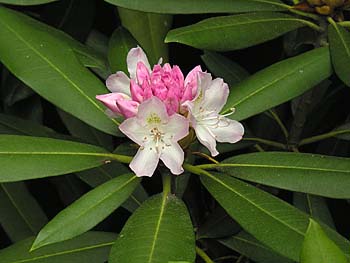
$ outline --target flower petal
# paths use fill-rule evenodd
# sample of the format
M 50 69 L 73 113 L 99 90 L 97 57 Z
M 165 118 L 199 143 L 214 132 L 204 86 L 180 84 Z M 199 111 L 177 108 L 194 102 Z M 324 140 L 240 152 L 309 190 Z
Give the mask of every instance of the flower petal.
M 157 166 L 159 161 L 159 157 L 155 150 L 150 150 L 150 148 L 148 147 L 140 147 L 137 153 L 129 165 L 129 166 L 133 172 L 134 171 L 136 175 L 140 177 L 143 176 L 151 177 L 153 174 Z
M 206 147 L 207 147 L 210 152 L 212 156 L 215 156 L 219 154 L 219 153 L 216 149 L 216 142 L 215 138 L 208 128 L 204 126 L 200 125 L 196 125 L 196 127 L 194 127 L 196 135 L 201 144 L 202 144 Z
M 119 99 L 123 98 L 124 94 L 118 93 L 107 93 L 109 94 L 97 95 L 96 98 L 97 99 L 100 101 L 108 108 L 112 111 L 116 113 L 120 113 L 120 110 L 116 102 Z
M 143 126 L 142 126 L 136 117 L 132 117 L 123 121 L 119 126 L 120 131 L 133 141 L 137 143 L 138 145 L 143 146 L 145 141 L 145 136 L 150 132 Z
M 201 106 L 205 109 L 209 111 L 213 111 L 217 113 L 220 112 L 223 107 L 226 103 L 229 93 L 229 89 L 227 84 L 223 82 L 224 81 L 220 78 L 215 78 L 217 79 L 212 80 L 210 84 L 208 85 L 206 90 L 204 92 L 203 104 Z
M 178 175 L 184 172 L 182 166 L 184 159 L 184 153 L 182 149 L 179 145 L 178 143 L 172 143 L 163 150 L 160 156 L 160 158 L 163 162 L 170 170 L 173 174 Z
M 138 120 L 143 124 L 141 125 L 153 125 L 155 124 L 160 125 L 163 123 L 167 123 L 169 118 L 164 103 L 158 98 L 154 96 L 140 104 L 137 115 Z
M 127 56 L 127 63 L 128 69 L 130 76 L 131 79 L 136 79 L 136 75 L 137 67 L 138 62 L 143 62 L 143 63 L 149 71 L 150 72 L 151 72 L 151 68 L 146 55 L 143 50 L 139 47 L 135 48 L 132 48 L 129 52 Z
M 173 114 L 169 119 L 168 123 L 166 123 L 162 129 L 164 133 L 172 137 L 173 138 L 168 138 L 171 139 L 177 142 L 178 141 L 187 136 L 189 132 L 189 122 L 186 118 L 181 115 L 177 114 Z
M 197 92 L 197 88 L 198 72 L 202 72 L 202 70 L 200 66 L 197 66 L 189 72 L 184 81 L 184 92 L 182 97 L 181 102 L 183 102 L 191 100 L 196 96 Z
M 226 118 L 222 118 L 218 124 L 217 128 L 211 130 L 214 135 L 216 136 L 216 140 L 220 142 L 226 142 L 233 143 L 237 142 L 242 139 L 244 132 L 244 128 L 242 124 L 240 122 Z
M 106 81 L 106 85 L 108 89 L 112 92 L 122 93 L 126 94 L 130 96 L 130 80 L 124 72 L 118 71 L 118 72 L 109 76 Z

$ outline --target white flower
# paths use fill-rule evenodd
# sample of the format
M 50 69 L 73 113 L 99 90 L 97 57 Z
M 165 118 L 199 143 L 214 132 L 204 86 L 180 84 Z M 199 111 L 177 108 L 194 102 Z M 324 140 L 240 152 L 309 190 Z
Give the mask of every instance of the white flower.
M 152 176 L 157 166 L 160 158 L 172 173 L 177 175 L 183 172 L 182 164 L 184 160 L 184 152 L 177 142 L 186 136 L 189 132 L 189 124 L 186 118 L 176 113 L 170 116 L 168 114 L 164 103 L 158 98 L 154 96 L 140 104 L 138 111 L 135 117 L 126 119 L 119 127 L 122 132 L 132 140 L 141 146 L 129 166 L 134 171 L 137 176 Z
M 244 127 L 237 121 L 225 117 L 228 115 L 220 115 L 219 113 L 225 104 L 229 93 L 228 85 L 219 78 L 212 80 L 210 73 L 198 72 L 198 88 L 196 97 L 191 101 L 187 101 L 182 105 L 187 108 L 189 112 L 188 116 L 191 125 L 194 129 L 197 137 L 200 142 L 209 149 L 212 156 L 218 155 L 219 153 L 216 149 L 216 141 L 234 143 L 242 139 L 244 132 Z

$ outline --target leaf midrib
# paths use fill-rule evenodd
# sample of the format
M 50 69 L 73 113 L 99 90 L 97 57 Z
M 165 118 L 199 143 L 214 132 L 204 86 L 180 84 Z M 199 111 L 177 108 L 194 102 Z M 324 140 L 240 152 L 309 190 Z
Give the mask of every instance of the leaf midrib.
M 11 27 L 3 21 L 0 18 L 0 22 L 19 39 L 23 43 L 30 49 L 35 53 L 44 61 L 50 66 L 57 72 L 69 83 L 84 97 L 100 111 L 104 113 L 104 110 L 94 101 L 80 89 L 78 85 L 74 82 L 65 74 L 57 67 L 45 56 L 42 54 L 34 47 L 21 36 L 16 32 L 16 30 Z M 119 124 L 116 120 L 112 119 L 110 120 L 112 121 L 118 125 Z
M 345 40 L 342 36 L 342 35 L 339 30 L 338 26 L 335 24 L 334 26 L 333 24 L 331 25 L 335 28 L 336 32 L 338 35 L 341 41 L 342 45 L 343 45 L 346 52 L 349 58 L 350 58 L 350 50 L 346 44 Z

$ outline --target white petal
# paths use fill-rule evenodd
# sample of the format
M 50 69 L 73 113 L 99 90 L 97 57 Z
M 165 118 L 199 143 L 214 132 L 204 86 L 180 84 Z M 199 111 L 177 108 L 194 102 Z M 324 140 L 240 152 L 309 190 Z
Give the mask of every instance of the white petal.
M 162 152 L 160 158 L 163 162 L 170 170 L 173 174 L 178 175 L 184 172 L 182 166 L 184 159 L 184 153 L 182 149 L 178 144 L 179 143 L 173 143 L 169 145 L 171 146 L 165 146 L 165 148 Z
M 123 93 L 128 95 L 131 96 L 130 93 L 130 80 L 124 72 L 118 71 L 118 72 L 109 76 L 106 81 L 106 85 L 108 89 L 112 92 Z
M 197 125 L 194 127 L 196 135 L 201 144 L 202 144 L 206 147 L 207 147 L 210 152 L 212 156 L 215 156 L 219 154 L 219 153 L 216 149 L 216 142 L 215 138 L 208 128 L 204 126 L 200 125 Z
M 125 119 L 119 126 L 120 131 L 126 135 L 128 137 L 139 145 L 143 145 L 145 140 L 145 136 L 148 136 L 149 130 L 147 129 L 139 123 L 139 120 L 135 117 Z
M 186 118 L 181 115 L 174 113 L 169 119 L 168 123 L 164 124 L 163 128 L 162 126 L 162 130 L 166 135 L 166 136 L 170 135 L 173 136 L 173 140 L 177 142 L 189 134 L 189 122 Z
M 243 133 L 244 135 L 244 128 L 243 126 L 240 122 L 226 118 L 223 118 L 219 123 L 217 128 L 213 129 L 211 129 L 212 133 L 215 134 L 216 138 L 217 141 L 222 142 L 234 143 L 237 142 L 242 139 Z
M 168 122 L 169 116 L 168 116 L 166 108 L 163 102 L 158 98 L 154 96 L 149 99 L 141 103 L 138 109 L 137 117 L 142 124 L 145 125 L 152 125 L 157 124 L 158 120 L 159 122 L 159 126 L 160 124 Z
M 228 97 L 229 91 L 228 85 L 220 78 L 215 78 L 217 79 L 212 80 L 208 87 L 204 92 L 204 97 L 202 103 L 202 107 L 207 110 L 209 111 L 213 111 L 217 113 L 220 112 L 223 107 L 226 103 Z
M 149 71 L 150 72 L 151 72 L 151 68 L 146 55 L 143 50 L 139 47 L 135 48 L 132 48 L 129 52 L 127 56 L 127 63 L 128 69 L 130 76 L 131 79 L 136 79 L 136 71 L 138 62 L 143 62 L 143 63 L 147 68 Z
M 135 173 L 138 176 L 146 176 L 151 177 L 153 174 L 157 166 L 159 161 L 159 157 L 155 150 L 152 149 L 151 151 L 149 147 L 143 147 L 139 149 L 137 153 L 134 157 L 129 166 Z

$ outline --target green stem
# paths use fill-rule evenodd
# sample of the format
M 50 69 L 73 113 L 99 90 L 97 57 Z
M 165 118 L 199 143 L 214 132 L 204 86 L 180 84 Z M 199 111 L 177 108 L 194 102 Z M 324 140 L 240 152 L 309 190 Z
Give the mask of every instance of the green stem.
M 197 246 L 196 247 L 196 253 L 203 259 L 205 263 L 214 263 L 214 261 L 210 259 L 210 258 L 202 249 Z
M 115 160 L 121 163 L 125 163 L 128 164 L 132 161 L 133 157 L 129 156 L 114 154 L 110 154 L 106 153 L 108 154 L 102 154 L 105 156 L 113 160 Z
M 274 119 L 280 127 L 280 128 L 282 131 L 286 139 L 287 140 L 288 140 L 289 134 L 285 126 L 279 117 L 273 110 L 269 110 L 269 112 L 273 117 Z
M 302 140 L 301 141 L 299 145 L 303 145 L 312 143 L 316 142 L 333 137 L 343 134 L 350 133 L 350 130 L 340 130 L 338 131 L 333 131 L 323 134 L 307 138 L 306 138 Z
M 289 10 L 290 12 L 301 16 L 310 18 L 314 20 L 318 20 L 320 18 L 317 15 L 301 11 L 297 10 L 292 7 L 290 7 Z
M 260 138 L 252 137 L 254 138 L 244 137 L 243 140 L 246 141 L 253 141 L 261 143 L 267 145 L 282 149 L 286 150 L 287 148 L 288 150 L 287 146 L 281 143 Z
M 166 196 L 170 193 L 171 193 L 171 180 L 172 176 L 169 174 L 164 174 L 162 175 L 163 183 L 163 195 Z
M 337 24 L 344 27 L 349 27 L 350 29 L 350 21 L 341 21 L 343 22 L 338 22 Z

